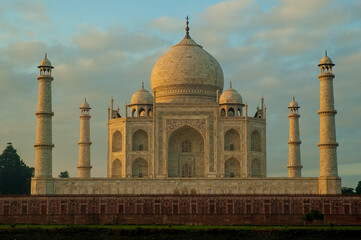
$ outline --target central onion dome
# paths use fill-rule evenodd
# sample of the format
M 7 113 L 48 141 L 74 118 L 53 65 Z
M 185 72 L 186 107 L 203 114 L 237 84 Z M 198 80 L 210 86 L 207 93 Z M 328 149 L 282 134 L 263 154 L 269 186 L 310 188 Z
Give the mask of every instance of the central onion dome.
M 155 97 L 157 102 L 161 102 L 165 103 L 170 102 L 216 102 L 217 94 L 217 90 L 221 93 L 223 90 L 224 79 L 222 70 L 217 60 L 193 40 L 189 35 L 188 20 L 187 23 L 187 34 L 179 43 L 174 46 L 157 61 L 152 71 L 151 78 L 151 90 L 156 92 Z

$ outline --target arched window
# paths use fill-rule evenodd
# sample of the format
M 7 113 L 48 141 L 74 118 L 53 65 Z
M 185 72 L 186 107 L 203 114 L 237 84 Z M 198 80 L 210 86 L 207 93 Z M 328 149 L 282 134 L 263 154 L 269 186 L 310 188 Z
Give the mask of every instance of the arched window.
M 254 159 L 253 161 L 252 159 L 251 169 L 252 177 L 260 177 L 261 175 L 261 167 L 260 160 L 256 159 Z
M 261 150 L 261 138 L 259 132 L 256 130 L 254 130 L 251 135 L 251 149 L 252 151 L 256 151 L 260 152 Z
M 148 115 L 149 117 L 153 116 L 152 109 L 149 109 L 148 111 Z
M 226 116 L 230 117 L 234 117 L 235 116 L 235 112 L 233 108 L 229 108 L 228 113 L 228 115 Z
M 240 108 L 238 108 L 237 111 L 237 115 L 238 117 L 242 116 L 242 112 Z
M 131 115 L 132 117 L 136 117 L 136 109 L 134 109 L 136 108 L 132 109 Z
M 121 178 L 121 161 L 119 159 L 115 159 L 112 164 L 112 178 Z
M 138 115 L 138 116 L 143 117 L 147 116 L 146 115 L 146 113 L 144 109 L 145 108 L 141 108 L 140 110 L 139 108 Z
M 132 175 L 133 177 L 137 177 L 141 178 L 144 177 L 148 177 L 148 164 L 146 160 L 142 158 L 138 158 L 133 162 L 132 167 Z
M 225 109 L 223 108 L 222 107 L 221 113 L 221 117 L 225 117 L 226 113 Z
M 122 134 L 118 131 L 117 131 L 113 133 L 112 138 L 112 152 L 117 152 L 122 151 Z
M 192 166 L 188 163 L 184 163 L 182 166 L 182 177 L 191 177 L 192 175 Z
M 240 137 L 239 133 L 235 130 L 234 129 L 230 129 L 225 133 L 224 140 L 224 150 L 232 151 L 237 150 L 235 151 L 240 150 Z
M 238 160 L 234 158 L 229 158 L 225 163 L 225 177 L 240 177 L 240 164 Z
M 187 140 L 186 140 L 182 142 L 182 152 L 190 152 L 192 151 L 191 147 L 192 148 L 191 142 Z
M 134 133 L 132 139 L 132 150 L 135 151 L 148 151 L 148 134 L 143 130 L 140 129 L 135 132 Z

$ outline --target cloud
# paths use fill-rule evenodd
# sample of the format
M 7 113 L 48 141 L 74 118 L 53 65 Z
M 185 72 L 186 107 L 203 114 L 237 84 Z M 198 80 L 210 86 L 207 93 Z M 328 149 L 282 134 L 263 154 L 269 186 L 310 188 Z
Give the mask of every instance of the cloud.
M 16 11 L 20 14 L 24 21 L 29 21 L 33 22 L 37 24 L 48 24 L 52 21 L 51 20 L 44 4 L 35 2 L 22 1 L 15 3 L 14 10 Z
M 178 33 L 178 30 L 184 27 L 184 20 L 181 20 L 181 19 L 164 16 L 165 17 L 160 17 L 153 20 L 149 25 L 149 27 L 157 29 L 160 31 L 168 33 Z

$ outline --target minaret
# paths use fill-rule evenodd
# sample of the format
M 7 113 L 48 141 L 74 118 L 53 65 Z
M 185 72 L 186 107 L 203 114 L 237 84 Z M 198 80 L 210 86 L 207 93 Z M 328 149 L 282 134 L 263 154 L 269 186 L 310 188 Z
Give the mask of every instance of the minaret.
M 52 111 L 52 102 L 51 83 L 53 79 L 51 72 L 53 68 L 45 53 L 45 58 L 43 59 L 38 67 L 40 70 L 40 74 L 37 78 L 39 82 L 38 111 L 36 112 L 37 120 L 36 141 L 34 145 L 35 149 L 35 170 L 34 177 L 32 181 L 32 185 L 31 194 L 47 194 L 52 193 L 53 189 L 52 182 L 52 148 L 55 146 L 52 142 L 52 118 L 54 114 Z
M 78 173 L 78 177 L 81 178 L 90 178 L 90 172 L 92 167 L 90 164 L 90 145 L 92 144 L 90 141 L 90 109 L 91 109 L 85 99 L 80 108 L 81 112 L 80 119 L 80 139 L 78 143 L 79 145 L 79 154 Z
M 301 167 L 302 169 L 300 154 L 300 145 L 301 143 L 299 133 L 299 118 L 300 116 L 298 112 L 299 106 L 293 96 L 293 99 L 288 108 L 289 108 L 290 112 L 288 116 L 290 120 L 289 135 L 289 142 L 288 140 L 289 148 L 289 163 L 288 167 L 289 171 L 289 176 L 290 178 L 301 177 Z
M 318 144 L 320 151 L 320 185 L 319 189 L 321 194 L 333 194 L 340 193 L 340 187 L 335 183 L 338 178 L 337 161 L 337 154 L 336 150 L 338 145 L 336 141 L 335 116 L 337 112 L 334 107 L 333 80 L 335 76 L 332 72 L 332 67 L 336 64 L 333 64 L 331 59 L 327 55 L 327 50 L 319 65 L 321 73 L 318 77 L 320 80 L 320 109 L 318 113 L 320 117 L 320 141 Z

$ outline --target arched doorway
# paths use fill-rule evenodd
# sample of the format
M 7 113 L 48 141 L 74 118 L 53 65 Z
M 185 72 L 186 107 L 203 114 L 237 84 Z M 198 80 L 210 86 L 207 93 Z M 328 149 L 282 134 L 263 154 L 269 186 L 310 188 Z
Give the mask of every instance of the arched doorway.
M 228 159 L 225 163 L 225 177 L 240 177 L 240 172 L 241 174 L 240 168 L 240 164 L 238 160 L 232 157 L 233 158 Z
M 235 130 L 234 129 L 230 129 L 225 133 L 224 140 L 224 150 L 232 151 L 236 151 L 240 150 L 240 137 L 239 133 Z
M 112 164 L 112 178 L 121 178 L 121 162 L 118 158 L 114 160 Z
M 135 151 L 148 151 L 148 135 L 144 130 L 138 129 L 138 130 L 134 132 L 132 139 L 132 150 Z
M 132 167 L 132 176 L 135 177 L 148 177 L 148 164 L 146 160 L 142 158 L 138 158 L 133 162 Z
M 204 157 L 204 141 L 202 136 L 200 132 L 192 127 L 188 126 L 184 126 L 177 129 L 170 135 L 168 143 L 168 177 L 203 177 L 204 175 L 205 164 Z

